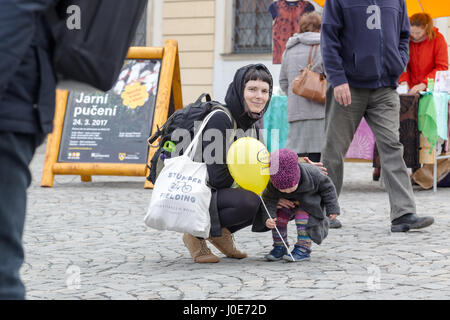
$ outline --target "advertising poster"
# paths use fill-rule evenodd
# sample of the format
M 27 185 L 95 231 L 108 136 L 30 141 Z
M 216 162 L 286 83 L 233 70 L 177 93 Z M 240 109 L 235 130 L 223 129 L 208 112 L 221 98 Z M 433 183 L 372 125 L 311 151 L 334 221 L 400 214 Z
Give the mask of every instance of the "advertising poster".
M 130 59 L 125 61 L 123 68 L 113 88 L 105 93 L 101 91 L 89 92 L 70 91 L 68 98 L 59 154 L 59 162 L 104 163 L 130 163 L 139 164 L 147 162 L 148 148 L 146 140 L 150 136 L 152 125 L 161 64 L 161 60 L 140 60 Z

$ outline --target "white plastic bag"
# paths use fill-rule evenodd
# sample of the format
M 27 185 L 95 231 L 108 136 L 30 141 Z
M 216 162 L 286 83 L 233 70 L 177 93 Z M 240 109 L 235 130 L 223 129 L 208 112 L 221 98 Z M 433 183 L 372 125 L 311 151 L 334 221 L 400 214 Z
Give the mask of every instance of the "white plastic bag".
M 155 182 L 150 203 L 147 214 L 144 219 L 146 225 L 154 229 L 174 231 L 186 233 L 203 238 L 209 238 L 211 224 L 210 221 L 209 209 L 211 197 L 211 190 L 206 183 L 208 177 L 205 163 L 193 161 L 197 144 L 201 134 L 208 121 L 214 113 L 221 110 L 217 110 L 212 112 L 206 117 L 191 143 L 186 149 L 183 155 L 165 160 L 163 168 Z

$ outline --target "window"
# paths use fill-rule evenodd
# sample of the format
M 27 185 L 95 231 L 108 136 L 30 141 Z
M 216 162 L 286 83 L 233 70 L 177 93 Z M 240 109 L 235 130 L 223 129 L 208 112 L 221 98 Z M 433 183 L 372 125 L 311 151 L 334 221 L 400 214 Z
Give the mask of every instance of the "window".
M 234 20 L 233 43 L 233 53 L 272 53 L 272 18 L 268 10 L 268 9 L 273 0 L 234 0 L 233 3 Z

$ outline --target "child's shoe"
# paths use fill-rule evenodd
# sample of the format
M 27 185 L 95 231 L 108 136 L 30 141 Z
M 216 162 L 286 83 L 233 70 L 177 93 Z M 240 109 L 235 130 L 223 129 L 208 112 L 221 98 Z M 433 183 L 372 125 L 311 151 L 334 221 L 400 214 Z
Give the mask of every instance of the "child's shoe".
M 270 261 L 276 261 L 281 260 L 286 253 L 287 253 L 287 249 L 283 246 L 273 246 L 275 247 L 271 250 L 269 254 L 265 255 L 265 258 Z
M 287 254 L 283 255 L 283 259 L 287 261 L 292 262 L 308 261 L 310 260 L 310 256 L 311 250 L 308 248 L 303 246 L 299 246 L 295 245 L 293 251 L 292 249 L 291 255 Z

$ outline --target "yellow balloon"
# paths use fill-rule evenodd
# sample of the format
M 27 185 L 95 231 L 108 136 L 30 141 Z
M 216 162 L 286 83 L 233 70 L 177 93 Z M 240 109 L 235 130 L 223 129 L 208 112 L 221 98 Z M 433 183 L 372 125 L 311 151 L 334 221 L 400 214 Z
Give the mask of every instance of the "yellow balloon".
M 227 153 L 227 162 L 228 168 L 232 176 L 238 185 L 243 188 L 251 191 L 257 194 L 261 194 L 266 187 L 270 179 L 269 170 L 269 153 L 264 144 L 255 138 L 248 137 L 244 137 L 235 141 L 230 147 Z

